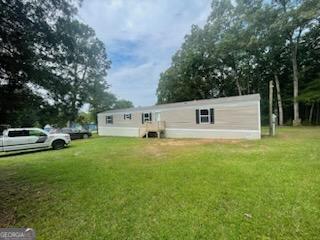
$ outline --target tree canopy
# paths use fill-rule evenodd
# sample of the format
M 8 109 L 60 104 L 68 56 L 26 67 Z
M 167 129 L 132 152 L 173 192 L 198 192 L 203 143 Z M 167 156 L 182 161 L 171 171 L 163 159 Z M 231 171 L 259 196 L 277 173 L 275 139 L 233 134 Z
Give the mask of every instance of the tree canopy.
M 50 123 L 64 125 L 68 122 L 76 121 L 80 110 L 86 103 L 90 103 L 90 111 L 93 115 L 116 104 L 117 100 L 114 95 L 108 92 L 108 85 L 106 80 L 107 72 L 112 64 L 108 58 L 104 43 L 96 37 L 94 30 L 76 18 L 77 10 L 82 1 L 66 0 L 0 0 L 0 118 L 0 124 L 9 124 L 13 126 L 26 126 L 43 125 Z
M 280 124 L 294 120 L 294 123 L 299 124 L 301 118 L 308 121 L 306 112 L 311 111 L 311 107 L 304 97 L 300 97 L 299 90 L 305 97 L 306 91 L 312 95 L 317 95 L 315 90 L 319 79 L 319 54 L 320 40 L 319 36 L 320 16 L 320 2 L 316 0 L 286 1 L 277 1 L 213 0 L 212 5 L 212 11 L 204 27 L 192 26 L 191 33 L 185 36 L 185 40 L 181 47 L 172 58 L 171 66 L 165 71 L 161 73 L 157 91 L 158 103 L 163 103 L 247 94 L 260 93 L 262 97 L 263 120 L 267 118 L 267 108 L 268 82 L 271 80 L 275 82 L 277 97 L 277 110 Z M 315 105 L 320 108 L 319 100 L 314 100 Z M 319 113 L 313 120 L 319 123 Z

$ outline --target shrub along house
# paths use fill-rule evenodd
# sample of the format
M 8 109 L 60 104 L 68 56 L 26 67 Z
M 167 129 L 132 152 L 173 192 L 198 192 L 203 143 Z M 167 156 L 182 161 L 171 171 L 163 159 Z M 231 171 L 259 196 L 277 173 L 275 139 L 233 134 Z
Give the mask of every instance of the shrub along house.
M 118 136 L 147 137 L 151 134 L 170 138 L 208 138 L 231 139 L 260 139 L 261 134 L 260 115 L 260 94 L 253 94 L 251 95 L 229 97 L 173 103 L 144 107 L 106 111 L 98 114 L 98 133 L 102 136 Z

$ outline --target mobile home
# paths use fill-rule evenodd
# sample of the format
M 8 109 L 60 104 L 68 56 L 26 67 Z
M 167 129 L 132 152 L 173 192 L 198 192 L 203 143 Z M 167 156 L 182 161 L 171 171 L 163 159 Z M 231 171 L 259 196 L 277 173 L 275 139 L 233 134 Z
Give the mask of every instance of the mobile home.
M 258 94 L 240 96 L 217 98 L 174 103 L 151 106 L 106 111 L 98 114 L 98 133 L 102 136 L 119 136 L 142 137 L 148 137 L 150 133 L 154 133 L 158 136 L 170 138 L 207 138 L 230 139 L 260 139 L 261 135 L 260 114 L 260 95 Z

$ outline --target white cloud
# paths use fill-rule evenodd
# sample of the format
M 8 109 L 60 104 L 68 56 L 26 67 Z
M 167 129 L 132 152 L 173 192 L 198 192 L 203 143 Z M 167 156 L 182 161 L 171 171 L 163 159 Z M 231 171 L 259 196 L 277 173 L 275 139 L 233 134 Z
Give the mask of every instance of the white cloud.
M 79 14 L 81 19 L 95 29 L 98 37 L 105 42 L 107 49 L 113 63 L 108 77 L 108 81 L 111 85 L 111 91 L 121 98 L 130 100 L 136 105 L 150 105 L 156 103 L 156 88 L 158 83 L 160 72 L 165 70 L 170 64 L 172 55 L 180 47 L 184 37 L 190 30 L 192 24 L 203 24 L 209 14 L 211 0 L 85 0 Z

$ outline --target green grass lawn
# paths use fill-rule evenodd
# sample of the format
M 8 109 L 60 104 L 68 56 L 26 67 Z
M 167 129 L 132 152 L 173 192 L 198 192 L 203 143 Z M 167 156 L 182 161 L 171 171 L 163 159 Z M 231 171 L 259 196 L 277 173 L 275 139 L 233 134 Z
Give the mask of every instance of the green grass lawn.
M 0 158 L 0 227 L 32 227 L 37 231 L 37 239 L 201 239 L 319 239 L 320 233 L 320 128 L 282 128 L 276 138 L 265 137 L 259 141 L 235 141 L 151 139 L 96 137 L 88 140 L 74 141 L 69 148 L 58 151 L 44 151 Z

